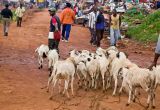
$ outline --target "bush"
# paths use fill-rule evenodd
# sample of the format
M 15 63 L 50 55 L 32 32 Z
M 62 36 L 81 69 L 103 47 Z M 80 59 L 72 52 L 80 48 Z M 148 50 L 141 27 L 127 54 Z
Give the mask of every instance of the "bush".
M 139 19 L 142 19 L 143 18 L 143 20 L 142 24 L 130 27 L 127 32 L 127 35 L 131 36 L 132 38 L 142 42 L 153 42 L 157 41 L 157 36 L 158 38 L 157 31 L 158 30 L 160 30 L 160 11 L 157 11 L 145 17 L 143 17 Z M 135 17 L 138 18 L 138 17 L 139 16 Z M 131 23 L 130 24 L 131 26 Z

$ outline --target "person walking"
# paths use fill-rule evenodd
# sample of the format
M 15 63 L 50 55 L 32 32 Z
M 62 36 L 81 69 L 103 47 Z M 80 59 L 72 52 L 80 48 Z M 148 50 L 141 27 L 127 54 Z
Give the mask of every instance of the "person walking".
M 17 17 L 17 27 L 21 27 L 22 20 L 23 14 L 24 16 L 25 9 L 21 3 L 20 6 L 17 8 L 15 13 Z
M 103 9 L 101 6 L 99 9 L 99 13 L 97 17 L 96 24 L 96 32 L 97 42 L 96 43 L 97 47 L 100 47 L 100 42 L 103 38 L 104 31 L 105 25 L 105 21 L 103 13 Z
M 9 10 L 9 6 L 7 3 L 5 6 L 5 10 L 4 8 L 1 12 L 3 23 L 4 36 L 8 36 L 8 32 L 10 23 L 10 21 L 13 17 L 13 15 L 10 9 Z
M 156 67 L 158 59 L 160 55 L 160 29 L 158 32 L 158 37 L 159 35 L 157 45 L 155 50 L 155 54 L 153 63 L 150 65 L 148 69 L 153 70 L 151 69 L 155 66 Z
M 91 45 L 96 45 L 96 30 L 95 30 L 96 16 L 97 10 L 95 6 L 89 14 L 88 13 L 89 25 L 88 25 L 91 35 L 91 40 L 90 41 Z
M 110 23 L 110 45 L 112 46 L 116 46 L 116 44 L 118 40 L 120 37 L 120 32 L 121 18 L 119 14 L 118 15 L 116 9 L 114 9 L 111 16 L 110 17 L 110 21 L 109 19 Z
M 58 48 L 61 36 L 61 25 L 59 17 L 56 15 L 56 9 L 55 8 L 51 8 L 47 11 L 49 11 L 51 17 L 50 24 L 50 30 L 48 38 L 48 45 L 50 50 L 55 49 L 58 51 L 59 54 L 59 48 Z
M 61 16 L 62 30 L 62 41 L 66 40 L 64 41 L 67 42 L 68 42 L 70 34 L 71 29 L 71 25 L 72 25 L 75 19 L 75 14 L 73 10 L 71 8 L 71 4 L 70 3 L 66 3 L 66 8 L 62 11 Z

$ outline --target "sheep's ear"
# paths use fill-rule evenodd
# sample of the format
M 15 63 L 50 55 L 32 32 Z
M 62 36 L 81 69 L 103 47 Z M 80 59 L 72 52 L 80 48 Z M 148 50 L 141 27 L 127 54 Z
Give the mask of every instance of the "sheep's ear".
M 90 56 L 93 54 L 89 53 L 89 57 Z
M 91 59 L 89 58 L 87 58 L 87 61 L 91 61 Z
M 98 55 L 101 57 L 102 57 L 102 55 Z
M 82 51 L 77 51 L 80 53 L 82 53 Z
M 75 55 L 79 55 L 79 51 L 75 51 Z
M 116 55 L 116 57 L 118 57 L 119 59 L 120 55 L 120 53 L 119 51 Z
M 108 58 L 110 54 L 106 51 L 105 57 L 106 56 Z
M 118 75 L 122 70 L 122 68 L 120 68 L 118 72 Z

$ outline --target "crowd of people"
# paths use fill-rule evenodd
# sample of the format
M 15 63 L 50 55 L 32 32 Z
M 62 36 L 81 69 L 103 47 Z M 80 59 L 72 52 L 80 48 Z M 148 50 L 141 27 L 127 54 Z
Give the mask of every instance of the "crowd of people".
M 2 19 L 3 23 L 3 28 L 4 36 L 8 36 L 9 27 L 11 19 L 12 21 L 13 19 L 13 14 L 11 10 L 10 8 L 9 10 L 9 4 L 6 4 L 5 7 L 1 12 Z M 17 19 L 16 18 L 17 22 L 17 27 L 21 27 L 22 22 L 22 18 L 24 14 L 25 10 L 25 9 L 21 3 L 18 8 L 17 8 L 15 12 Z
M 50 7 L 48 11 L 49 11 L 51 17 L 50 22 L 49 32 L 48 39 L 48 43 L 49 49 L 57 49 L 59 53 L 59 51 L 58 46 L 59 48 L 59 43 L 60 41 L 69 42 L 71 27 L 72 29 L 72 24 L 74 23 L 76 18 L 79 16 L 85 15 L 87 19 L 84 19 L 84 25 L 87 21 L 88 23 L 88 27 L 90 34 L 90 44 L 97 47 L 97 48 L 101 46 L 101 40 L 103 39 L 105 27 L 107 24 L 110 29 L 110 46 L 117 46 L 117 41 L 122 38 L 120 36 L 121 17 L 120 14 L 117 13 L 116 9 L 113 9 L 112 13 L 109 17 L 109 22 L 110 23 L 106 24 L 103 12 L 103 8 L 94 4 L 89 5 L 85 10 L 87 10 L 86 12 L 80 8 L 78 4 L 76 2 L 75 6 L 72 6 L 72 4 L 68 2 L 67 2 L 60 15 L 60 17 L 56 15 L 56 14 L 58 7 Z M 7 3 L 4 8 L 1 12 L 3 22 L 4 36 L 8 36 L 9 25 L 11 20 L 13 17 L 12 11 L 9 9 L 9 5 Z M 23 15 L 24 15 L 25 9 L 21 3 L 17 9 L 16 9 L 15 13 L 17 17 L 17 27 L 21 27 Z M 156 65 L 158 58 L 160 55 L 160 40 L 158 40 L 155 57 L 153 64 L 148 68 L 151 68 Z

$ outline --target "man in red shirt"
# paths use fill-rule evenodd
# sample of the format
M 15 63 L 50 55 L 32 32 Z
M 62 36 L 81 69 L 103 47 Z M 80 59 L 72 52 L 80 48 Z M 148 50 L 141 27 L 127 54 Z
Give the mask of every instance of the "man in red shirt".
M 50 50 L 54 49 L 58 49 L 57 50 L 59 53 L 58 45 L 59 47 L 59 43 L 61 36 L 61 32 L 60 34 L 61 30 L 61 25 L 59 17 L 56 15 L 56 9 L 55 8 L 51 8 L 47 11 L 49 11 L 51 17 L 50 24 L 50 30 L 48 38 L 48 45 Z

